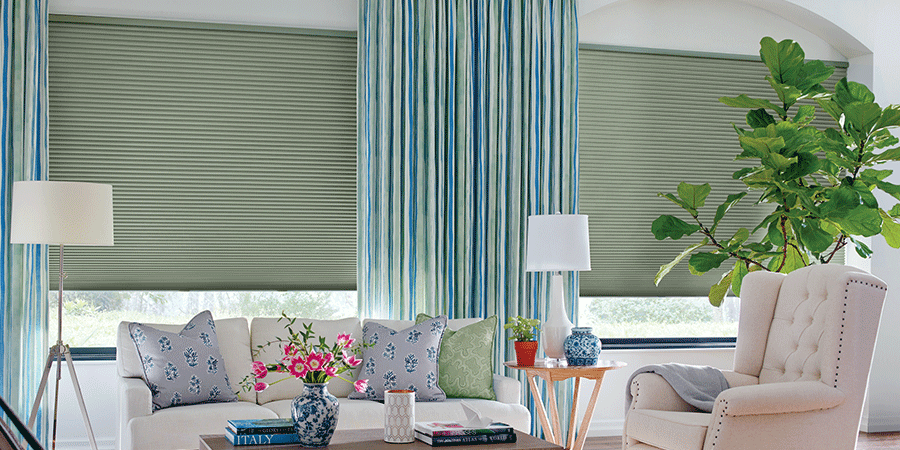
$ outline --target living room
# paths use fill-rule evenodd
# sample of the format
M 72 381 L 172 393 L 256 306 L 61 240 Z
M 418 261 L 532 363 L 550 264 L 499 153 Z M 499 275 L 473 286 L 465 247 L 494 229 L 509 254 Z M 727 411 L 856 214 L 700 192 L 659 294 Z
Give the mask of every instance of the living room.
M 757 55 L 762 36 L 800 41 L 810 58 L 847 63 L 847 76 L 870 86 L 881 104 L 900 103 L 900 90 L 892 76 L 900 66 L 900 54 L 890 40 L 898 24 L 896 4 L 889 0 L 871 1 L 864 6 L 844 1 L 696 1 L 601 0 L 579 2 L 578 17 L 579 44 L 609 48 L 654 49 L 677 54 Z M 330 30 L 356 32 L 359 14 L 357 1 L 314 2 L 267 2 L 251 6 L 238 2 L 138 2 L 50 0 L 51 15 L 88 16 Z M 628 362 L 629 368 L 608 373 L 590 429 L 593 436 L 616 435 L 622 432 L 625 385 L 632 370 L 644 365 L 674 361 L 730 368 L 735 350 L 727 348 L 652 349 L 645 348 L 605 350 L 606 358 Z M 885 325 L 880 329 L 861 428 L 870 431 L 900 431 L 900 413 L 896 404 L 900 390 L 893 375 L 900 369 L 892 344 L 900 339 L 900 330 Z M 76 365 L 95 432 L 102 448 L 115 448 L 116 398 L 109 387 L 115 385 L 115 361 L 79 360 Z M 61 396 L 59 443 L 66 448 L 87 448 L 86 437 L 70 382 L 63 378 Z M 875 253 L 869 261 L 854 262 L 891 284 L 897 272 L 897 252 L 877 238 L 871 243 Z M 900 317 L 900 307 L 889 290 L 881 323 L 888 324 Z M 55 315 L 51 313 L 49 321 L 54 324 Z M 655 271 L 645 274 L 651 280 Z M 75 255 L 66 260 L 76 263 Z

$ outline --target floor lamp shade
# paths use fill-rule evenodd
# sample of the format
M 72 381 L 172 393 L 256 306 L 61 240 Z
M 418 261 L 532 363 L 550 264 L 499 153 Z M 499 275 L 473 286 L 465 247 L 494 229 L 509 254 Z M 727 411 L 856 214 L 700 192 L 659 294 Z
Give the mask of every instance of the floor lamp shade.
M 109 246 L 113 245 L 113 215 L 112 186 L 105 184 L 74 182 L 44 181 L 20 181 L 13 184 L 10 243 L 24 243 L 74 245 Z
M 588 215 L 570 215 L 556 214 L 529 216 L 528 223 L 526 249 L 526 271 L 537 272 L 547 271 L 554 272 L 551 279 L 549 306 L 542 328 L 543 349 L 547 357 L 561 360 L 564 356 L 564 341 L 574 327 L 568 317 L 563 300 L 563 280 L 562 271 L 582 271 L 591 269 L 588 224 Z

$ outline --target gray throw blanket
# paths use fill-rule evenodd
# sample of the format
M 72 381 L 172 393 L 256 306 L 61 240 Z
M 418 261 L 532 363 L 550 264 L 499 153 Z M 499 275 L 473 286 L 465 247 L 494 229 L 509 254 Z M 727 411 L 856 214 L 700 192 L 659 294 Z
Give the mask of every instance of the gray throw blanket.
M 712 412 L 715 400 L 719 393 L 729 388 L 728 382 L 720 370 L 709 366 L 698 366 L 674 363 L 649 365 L 639 369 L 630 377 L 626 386 L 626 414 L 633 400 L 630 387 L 635 376 L 642 373 L 655 373 L 663 377 L 683 400 L 689 404 L 705 412 Z

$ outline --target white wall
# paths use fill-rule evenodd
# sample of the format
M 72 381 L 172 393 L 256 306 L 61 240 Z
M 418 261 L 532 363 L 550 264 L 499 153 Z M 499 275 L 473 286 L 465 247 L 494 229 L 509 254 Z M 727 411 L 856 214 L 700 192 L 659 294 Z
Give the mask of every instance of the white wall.
M 896 76 L 900 71 L 900 51 L 896 50 L 896 30 L 900 28 L 900 2 L 890 0 L 579 0 L 581 42 L 614 45 L 753 55 L 757 54 L 760 37 L 790 38 L 801 42 L 809 57 L 832 60 L 850 60 L 850 78 L 870 85 L 881 104 L 900 103 L 900 86 Z M 50 0 L 50 13 L 128 17 L 352 30 L 356 29 L 357 5 L 355 0 L 322 1 L 310 0 L 270 0 L 249 2 L 238 0 L 164 0 L 149 1 L 127 0 Z M 870 431 L 900 430 L 900 358 L 897 354 L 900 332 L 900 287 L 889 291 L 879 335 L 862 429 Z M 624 407 L 624 384 L 632 370 L 646 364 L 674 361 L 730 367 L 733 355 L 731 350 L 670 350 L 666 351 L 609 351 L 605 357 L 629 362 L 629 368 L 609 373 L 604 381 L 598 408 L 593 418 L 591 435 L 620 434 Z M 115 422 L 114 364 L 102 362 L 77 363 L 80 378 L 89 398 L 88 405 L 98 439 L 109 449 L 114 436 Z M 871 262 L 871 271 L 894 286 L 900 286 L 900 252 L 888 248 L 880 238 L 873 241 L 875 255 Z M 83 442 L 84 436 L 79 413 L 72 396 L 61 407 L 60 443 Z M 585 383 L 582 399 L 590 393 L 591 383 Z
M 115 441 L 117 430 L 116 361 L 77 361 L 75 364 L 77 376 L 88 412 L 95 438 L 100 449 L 110 450 L 115 448 Z M 57 445 L 59 449 L 90 449 L 85 427 L 69 373 L 68 364 L 64 362 L 62 366 L 62 377 L 60 381 L 60 395 L 59 399 L 60 409 L 58 417 Z M 51 371 L 50 388 L 47 395 L 50 400 L 48 404 L 52 405 L 53 392 L 55 384 L 56 367 Z

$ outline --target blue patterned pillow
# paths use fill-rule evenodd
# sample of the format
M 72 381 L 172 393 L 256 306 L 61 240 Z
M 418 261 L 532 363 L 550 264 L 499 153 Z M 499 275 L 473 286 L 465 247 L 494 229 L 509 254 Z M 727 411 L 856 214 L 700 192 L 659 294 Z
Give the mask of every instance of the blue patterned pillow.
M 365 393 L 353 392 L 347 398 L 358 399 L 383 400 L 385 391 L 393 389 L 407 389 L 416 391 L 416 401 L 442 401 L 446 399 L 445 393 L 438 385 L 438 357 L 441 341 L 447 322 L 447 316 L 440 316 L 400 331 L 396 331 L 380 324 L 369 322 L 363 328 L 363 341 L 372 345 L 363 350 L 363 366 L 359 379 L 368 379 L 368 387 Z
M 180 333 L 162 331 L 139 323 L 129 323 L 129 331 L 143 366 L 144 379 L 151 391 L 154 411 L 167 407 L 200 403 L 237 401 L 237 396 L 231 388 L 219 347 L 215 329 L 215 324 L 209 311 L 203 311 L 190 320 Z

